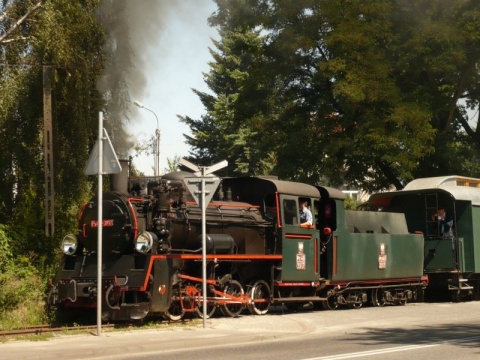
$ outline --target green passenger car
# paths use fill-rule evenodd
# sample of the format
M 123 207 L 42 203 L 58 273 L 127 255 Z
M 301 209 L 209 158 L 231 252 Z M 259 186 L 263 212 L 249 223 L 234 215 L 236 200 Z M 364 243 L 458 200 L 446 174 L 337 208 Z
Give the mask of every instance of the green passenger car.
M 428 292 L 433 294 L 442 293 L 447 293 L 455 300 L 470 297 L 476 299 L 480 298 L 480 179 L 453 175 L 449 176 L 418 179 L 411 182 L 402 190 L 372 195 L 369 201 L 371 205 L 375 206 L 387 211 L 405 213 L 408 228 L 411 232 L 415 231 L 425 233 L 424 260 L 424 272 L 429 276 L 429 283 Z

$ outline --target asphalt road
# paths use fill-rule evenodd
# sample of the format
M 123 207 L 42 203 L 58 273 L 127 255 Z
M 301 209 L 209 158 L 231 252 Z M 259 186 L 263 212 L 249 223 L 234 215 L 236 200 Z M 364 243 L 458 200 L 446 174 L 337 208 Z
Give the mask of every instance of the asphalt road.
M 206 328 L 202 327 L 202 321 L 189 322 L 182 326 L 165 326 L 158 329 L 146 330 L 103 332 L 102 336 L 90 335 L 62 335 L 46 341 L 11 341 L 0 344 L 0 359 L 167 359 L 171 360 L 188 358 L 233 360 L 262 359 L 324 360 L 361 358 L 368 359 L 460 359 L 480 359 L 480 302 L 461 303 L 409 304 L 405 306 L 388 306 L 384 308 L 364 308 L 357 310 L 283 312 L 280 308 L 264 316 L 245 315 L 238 318 L 216 318 L 208 320 Z

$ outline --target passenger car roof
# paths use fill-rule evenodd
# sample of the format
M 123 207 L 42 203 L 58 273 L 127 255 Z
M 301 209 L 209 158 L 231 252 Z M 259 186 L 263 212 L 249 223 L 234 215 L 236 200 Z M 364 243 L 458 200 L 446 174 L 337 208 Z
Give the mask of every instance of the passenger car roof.
M 388 207 L 393 197 L 410 194 L 420 194 L 428 192 L 432 193 L 437 192 L 441 192 L 446 193 L 456 200 L 470 201 L 474 205 L 480 205 L 480 179 L 473 178 L 455 175 L 448 176 L 425 178 L 416 179 L 407 184 L 403 190 L 374 194 L 370 197 L 369 202 L 372 206 Z

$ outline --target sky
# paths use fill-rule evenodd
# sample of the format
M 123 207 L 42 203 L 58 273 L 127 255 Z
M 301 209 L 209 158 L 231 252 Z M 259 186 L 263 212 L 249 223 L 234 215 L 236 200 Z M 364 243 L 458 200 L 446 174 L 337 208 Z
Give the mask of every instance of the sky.
M 152 31 L 158 31 L 157 36 L 150 38 L 149 44 L 142 43 L 148 56 L 148 60 L 142 62 L 142 71 L 145 76 L 145 90 L 140 93 L 129 93 L 133 101 L 137 101 L 153 111 L 158 117 L 161 136 L 160 141 L 160 174 L 164 173 L 167 166 L 167 158 L 172 159 L 176 156 L 187 156 L 189 148 L 186 144 L 182 133 L 190 134 L 189 127 L 185 124 L 180 122 L 176 115 L 188 116 L 198 120 L 205 111 L 203 105 L 194 93 L 192 88 L 202 91 L 208 91 L 202 72 L 209 72 L 208 62 L 212 60 L 209 48 L 213 48 L 212 38 L 219 39 L 217 30 L 208 26 L 207 19 L 216 9 L 216 5 L 213 0 L 161 0 L 172 4 L 170 8 L 166 9 L 164 16 L 158 15 L 161 25 Z M 157 125 L 155 115 L 150 111 L 132 106 L 132 121 L 127 128 L 135 138 L 145 141 L 151 138 L 155 132 Z M 153 173 L 154 155 L 134 157 L 133 162 L 136 168 L 148 175 Z M 148 0 L 147 2 L 157 2 L 160 0 Z M 137 47 L 136 51 L 144 51 Z

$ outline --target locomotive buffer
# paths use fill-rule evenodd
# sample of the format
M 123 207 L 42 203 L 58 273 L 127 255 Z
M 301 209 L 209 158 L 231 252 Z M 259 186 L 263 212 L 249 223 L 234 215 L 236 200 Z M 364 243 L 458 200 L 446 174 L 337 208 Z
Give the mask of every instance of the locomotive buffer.
M 227 166 L 228 162 L 225 160 L 213 165 L 209 167 L 199 167 L 192 163 L 182 158 L 178 163 L 192 170 L 197 177 L 187 177 L 183 180 L 186 186 L 201 208 L 202 247 L 202 282 L 203 304 L 203 328 L 206 327 L 206 308 L 207 301 L 206 296 L 207 292 L 206 279 L 206 207 L 210 202 L 216 190 L 220 183 L 220 179 L 211 175 L 214 172 Z

